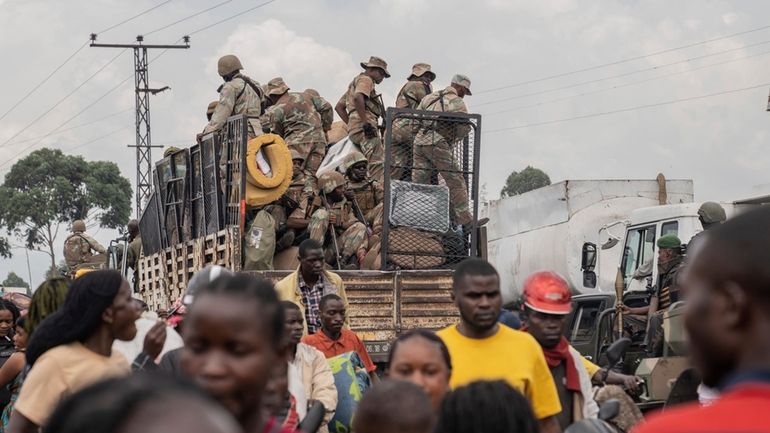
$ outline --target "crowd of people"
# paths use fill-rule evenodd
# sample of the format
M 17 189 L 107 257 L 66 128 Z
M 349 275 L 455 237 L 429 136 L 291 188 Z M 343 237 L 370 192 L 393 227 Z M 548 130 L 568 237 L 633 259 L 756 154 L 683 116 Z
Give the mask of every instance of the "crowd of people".
M 452 298 L 460 313 L 459 322 L 437 332 L 423 329 L 408 330 L 392 342 L 386 369 L 378 371 L 360 338 L 348 328 L 350 309 L 341 278 L 323 266 L 322 245 L 311 239 L 301 243 L 301 268 L 277 283 L 249 274 L 236 274 L 219 267 L 206 267 L 192 278 L 183 299 L 179 344 L 171 343 L 173 333 L 162 318 L 149 327 L 138 325 L 149 313 L 117 270 L 93 270 L 73 280 L 51 279 L 37 288 L 27 312 L 20 312 L 12 302 L 0 301 L 0 343 L 16 345 L 0 369 L 0 384 L 7 393 L 2 419 L 3 432 L 177 432 L 194 433 L 277 432 L 436 433 L 559 432 L 584 419 L 596 418 L 603 400 L 628 398 L 624 390 L 639 386 L 636 378 L 600 368 L 581 356 L 564 337 L 564 319 L 571 309 L 571 296 L 565 280 L 549 270 L 531 275 L 525 282 L 519 331 L 500 322 L 502 299 L 497 269 L 483 259 L 467 259 L 454 270 Z M 696 402 L 615 427 L 636 432 L 770 432 L 770 274 L 770 207 L 737 216 L 708 232 L 688 254 L 678 277 L 679 295 L 685 302 L 691 357 L 706 386 L 720 390 L 718 398 L 705 407 Z M 120 342 L 138 342 L 141 349 L 137 355 L 120 346 Z M 613 387 L 600 398 L 593 387 Z

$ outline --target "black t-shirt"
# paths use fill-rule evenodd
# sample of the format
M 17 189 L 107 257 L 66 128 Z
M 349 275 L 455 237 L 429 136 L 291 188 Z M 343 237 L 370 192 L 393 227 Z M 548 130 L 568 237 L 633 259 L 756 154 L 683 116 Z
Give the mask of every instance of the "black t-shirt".
M 563 361 L 559 366 L 550 368 L 557 390 L 560 402 L 563 410 L 558 414 L 556 416 L 562 430 L 565 430 L 568 426 L 572 424 L 573 419 L 574 397 L 574 392 L 570 391 L 566 388 L 566 367 Z

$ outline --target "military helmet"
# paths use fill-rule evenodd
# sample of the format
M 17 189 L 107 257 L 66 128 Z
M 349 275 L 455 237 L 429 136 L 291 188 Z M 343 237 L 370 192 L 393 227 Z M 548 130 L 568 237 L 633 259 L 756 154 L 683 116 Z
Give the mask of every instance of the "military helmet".
M 266 95 L 273 96 L 277 96 L 282 95 L 290 90 L 288 86 L 284 81 L 282 77 L 277 77 L 270 80 L 267 84 L 267 88 Z
M 79 219 L 72 222 L 72 231 L 75 232 L 85 232 L 86 230 L 86 225 L 84 221 Z
M 229 53 L 228 55 L 222 56 L 218 61 L 218 72 L 220 76 L 224 77 L 229 75 L 239 70 L 244 69 L 238 57 Z
M 703 223 L 708 224 L 716 224 L 724 222 L 726 219 L 726 214 L 724 209 L 719 203 L 708 201 L 710 202 L 705 202 L 699 207 L 698 214 Z
M 360 162 L 364 162 L 368 163 L 368 159 L 360 152 L 354 151 L 347 155 L 344 159 L 342 166 L 343 170 L 346 172 L 352 167 L 356 164 Z
M 342 174 L 336 171 L 332 171 L 324 173 L 320 176 L 318 180 L 318 184 L 319 190 L 322 190 L 325 194 L 329 194 L 334 191 L 338 187 L 344 185 L 345 180 Z
M 181 149 L 177 147 L 173 146 L 169 146 L 169 147 L 165 149 L 163 154 L 164 158 L 175 153 L 180 151 Z
M 291 149 L 290 152 L 292 161 L 295 160 L 300 160 L 305 161 L 306 159 L 304 156 L 297 151 L 293 149 Z
M 320 95 L 318 91 L 312 88 L 307 88 L 309 89 L 305 89 L 304 92 L 305 93 L 311 96 L 316 97 L 320 97 Z

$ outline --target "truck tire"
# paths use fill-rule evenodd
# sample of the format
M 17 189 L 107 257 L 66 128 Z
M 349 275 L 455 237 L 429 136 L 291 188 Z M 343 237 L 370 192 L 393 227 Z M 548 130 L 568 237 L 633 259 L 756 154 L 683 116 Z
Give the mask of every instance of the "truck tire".
M 293 174 L 293 170 L 291 156 L 290 152 L 284 141 L 280 136 L 273 134 L 264 134 L 248 141 L 246 155 L 246 178 L 247 182 L 256 187 L 262 189 L 270 189 L 278 187 L 288 179 L 290 183 Z M 271 177 L 266 176 L 259 168 L 256 157 L 260 150 L 262 150 L 271 168 L 272 173 Z

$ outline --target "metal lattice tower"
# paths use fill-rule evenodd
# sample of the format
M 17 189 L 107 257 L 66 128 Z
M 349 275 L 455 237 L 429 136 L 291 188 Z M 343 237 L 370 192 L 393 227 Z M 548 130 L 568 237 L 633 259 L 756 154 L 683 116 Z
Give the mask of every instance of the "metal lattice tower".
M 153 146 L 151 142 L 150 109 L 150 96 L 169 89 L 168 85 L 158 89 L 150 88 L 148 76 L 148 49 L 189 49 L 189 36 L 184 36 L 184 45 L 143 45 L 143 36 L 137 36 L 137 44 L 95 44 L 97 34 L 91 34 L 91 47 L 116 48 L 130 48 L 134 50 L 135 84 L 135 111 L 136 141 L 134 146 L 136 150 L 136 217 L 140 219 L 144 205 L 150 197 L 152 190 L 152 162 L 151 149 L 158 146 Z

